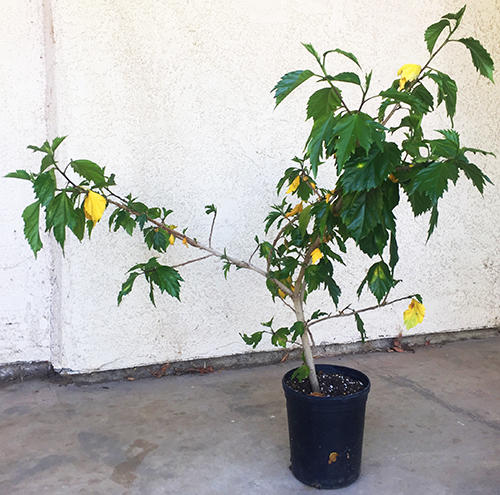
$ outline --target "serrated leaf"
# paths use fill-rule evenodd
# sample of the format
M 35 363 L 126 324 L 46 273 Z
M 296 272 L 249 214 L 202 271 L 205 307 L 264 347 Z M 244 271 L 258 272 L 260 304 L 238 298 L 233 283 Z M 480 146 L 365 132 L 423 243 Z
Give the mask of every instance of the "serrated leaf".
M 427 107 L 426 113 L 434 108 L 434 100 L 432 95 L 422 83 L 420 83 L 415 86 L 411 89 L 411 94 L 423 103 Z
M 438 211 L 437 204 L 435 204 L 432 209 L 431 216 L 430 216 L 428 233 L 427 240 L 429 240 L 437 225 L 438 221 Z
M 317 59 L 319 60 L 319 55 L 312 45 L 313 44 L 309 44 L 303 43 L 302 44 L 307 50 L 310 53 Z
M 358 145 L 368 153 L 372 143 L 375 142 L 380 148 L 383 137 L 381 132 L 385 128 L 380 124 L 374 122 L 369 115 L 360 112 L 348 115 L 344 115 L 336 124 L 333 130 L 333 134 L 336 139 L 335 147 L 337 154 L 336 156 L 338 165 L 340 169 L 353 153 Z
M 25 208 L 22 215 L 24 222 L 24 234 L 36 258 L 38 252 L 43 246 L 40 238 L 39 227 L 40 206 L 40 202 L 36 200 L 36 202 L 30 205 Z
M 75 225 L 76 219 L 72 202 L 65 192 L 61 192 L 60 194 L 56 195 L 48 205 L 46 209 L 46 224 L 47 230 L 53 229 L 54 236 L 58 243 L 64 248 L 65 238 L 65 230 L 66 226 L 73 228 Z
M 480 42 L 470 37 L 468 38 L 463 38 L 456 41 L 458 41 L 468 48 L 471 54 L 472 60 L 475 67 L 483 76 L 494 82 L 493 77 L 494 63 L 490 55 L 486 50 L 481 44 Z
M 471 180 L 475 187 L 483 194 L 485 182 L 492 184 L 492 181 L 474 164 L 468 162 L 468 161 L 461 160 L 457 162 L 458 166 L 465 174 L 469 180 Z
M 132 272 L 127 279 L 122 285 L 122 287 L 118 295 L 117 302 L 118 300 L 118 305 L 120 305 L 124 296 L 129 294 L 131 291 L 133 287 L 134 283 L 136 279 L 140 274 L 139 272 Z
M 342 92 L 337 88 L 327 87 L 319 90 L 312 94 L 308 101 L 307 108 L 307 120 L 312 117 L 314 121 L 321 119 L 328 115 L 332 114 L 335 110 L 341 106 L 341 102 L 339 96 Z
M 96 184 L 103 183 L 105 179 L 103 170 L 100 166 L 93 162 L 88 160 L 75 160 L 70 162 L 71 166 L 76 173 L 88 180 L 93 182 Z
M 298 70 L 286 74 L 282 76 L 280 80 L 272 90 L 276 92 L 274 96 L 276 103 L 277 107 L 283 100 L 283 99 L 291 93 L 295 89 L 304 82 L 314 75 L 314 73 L 308 70 Z
M 443 18 L 447 19 L 451 19 L 457 21 L 456 27 L 457 26 L 458 27 L 464 14 L 466 9 L 466 5 L 463 6 L 457 13 L 453 14 L 454 13 L 449 13 L 443 16 Z
M 247 345 L 250 345 L 255 349 L 259 342 L 261 341 L 263 333 L 261 330 L 260 332 L 256 332 L 249 336 L 245 334 L 240 334 L 240 335 Z
M 51 148 L 52 152 L 55 152 L 56 150 L 63 141 L 65 140 L 67 136 L 63 136 L 61 137 L 57 137 L 54 139 L 50 148 Z
M 323 117 L 315 121 L 306 145 L 307 149 L 307 155 L 310 161 L 313 174 L 316 178 L 318 168 L 321 162 L 323 155 L 323 146 L 327 144 L 332 138 L 333 134 L 333 130 L 337 121 L 336 115 L 330 114 Z
M 53 171 L 49 171 L 41 174 L 37 176 L 33 182 L 33 187 L 35 194 L 37 198 L 44 207 L 47 207 L 53 198 L 56 190 L 56 182 Z
M 367 158 L 359 158 L 349 161 L 345 164 L 344 171 L 340 178 L 340 182 L 345 193 L 364 190 L 368 191 L 382 184 L 401 162 L 401 153 L 398 147 L 395 143 L 386 143 L 382 152 L 377 145 L 372 145 Z
M 446 74 L 440 72 L 432 73 L 430 72 L 426 74 L 437 83 L 438 89 L 438 99 L 437 103 L 438 107 L 444 100 L 447 113 L 453 123 L 453 119 L 456 110 L 457 92 L 457 86 L 454 80 L 453 80 Z
M 300 337 L 304 334 L 304 325 L 302 321 L 296 321 L 291 328 L 290 331 L 293 332 L 291 339 L 292 343 L 293 343 Z
M 356 73 L 350 72 L 344 72 L 328 78 L 329 80 L 333 81 L 346 82 L 355 84 L 361 86 L 361 82 L 359 77 Z
M 166 291 L 168 294 L 177 299 L 180 300 L 180 282 L 183 280 L 178 271 L 171 267 L 162 265 L 158 265 L 151 274 L 150 272 L 149 276 L 150 280 L 154 282 L 159 288 L 162 293 Z
M 14 172 L 9 173 L 4 176 L 6 178 L 15 178 L 32 181 L 32 179 L 31 175 L 25 170 L 17 170 Z
M 447 160 L 443 162 L 435 162 L 423 169 L 419 171 L 415 178 L 412 192 L 419 191 L 417 192 L 426 194 L 434 204 L 435 204 L 448 188 L 448 181 L 450 180 L 455 183 L 459 176 L 459 172 L 456 164 L 452 161 Z
M 412 300 L 407 310 L 404 311 L 403 316 L 403 320 L 405 325 L 408 330 L 414 327 L 423 321 L 425 314 L 425 306 L 415 299 Z
M 429 26 L 425 32 L 424 38 L 427 44 L 428 51 L 432 54 L 435 44 L 442 32 L 446 27 L 450 27 L 450 22 L 446 19 L 442 19 L 436 23 Z
M 361 69 L 361 67 L 356 57 L 351 53 L 337 48 L 337 49 L 330 50 L 324 53 L 323 57 L 325 58 L 327 54 L 332 53 L 338 53 L 348 58 L 352 61 Z
M 381 190 L 378 188 L 368 192 L 352 193 L 345 194 L 343 197 L 343 206 L 340 214 L 344 224 L 347 228 L 350 236 L 358 242 L 362 238 L 374 229 L 379 222 L 383 212 L 384 204 Z

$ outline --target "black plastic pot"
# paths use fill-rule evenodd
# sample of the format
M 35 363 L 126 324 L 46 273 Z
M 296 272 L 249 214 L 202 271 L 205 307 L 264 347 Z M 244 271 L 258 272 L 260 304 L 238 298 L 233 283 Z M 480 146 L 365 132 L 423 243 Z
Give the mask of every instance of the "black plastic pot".
M 295 477 L 304 484 L 323 489 L 334 489 L 348 486 L 358 478 L 360 473 L 366 401 L 370 388 L 370 381 L 367 376 L 359 371 L 346 367 L 332 365 L 318 364 L 315 370 L 345 375 L 359 380 L 365 385 L 364 389 L 354 394 L 334 398 L 309 396 L 293 390 L 285 383 L 295 371 L 291 369 L 283 378 L 283 386 L 286 398 L 290 441 L 291 461 L 291 470 Z

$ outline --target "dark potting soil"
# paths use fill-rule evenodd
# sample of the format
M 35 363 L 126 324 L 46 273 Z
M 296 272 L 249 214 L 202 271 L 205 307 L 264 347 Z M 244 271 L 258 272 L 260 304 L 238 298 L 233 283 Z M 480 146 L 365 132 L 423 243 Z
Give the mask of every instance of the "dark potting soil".
M 335 397 L 349 395 L 363 390 L 365 386 L 361 381 L 344 375 L 335 373 L 331 374 L 320 370 L 317 374 L 321 392 L 321 396 L 328 397 Z M 308 395 L 312 395 L 312 389 L 308 378 L 301 382 L 294 378 L 284 382 L 293 390 Z

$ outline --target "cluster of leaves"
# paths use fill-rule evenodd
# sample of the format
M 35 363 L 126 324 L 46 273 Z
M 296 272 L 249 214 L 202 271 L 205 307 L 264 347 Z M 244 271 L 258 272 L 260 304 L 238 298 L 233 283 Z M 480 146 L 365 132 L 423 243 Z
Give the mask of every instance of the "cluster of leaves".
M 165 220 L 173 211 L 157 207 L 150 208 L 130 196 L 121 198 L 113 193 L 110 188 L 115 185 L 115 175 L 106 176 L 104 168 L 89 160 L 71 160 L 66 168 L 61 168 L 55 157 L 55 152 L 65 138 L 61 137 L 45 143 L 41 146 L 29 146 L 33 151 L 43 153 L 39 172 L 35 173 L 20 169 L 5 176 L 31 181 L 36 199 L 34 203 L 26 207 L 23 213 L 25 236 L 36 257 L 43 246 L 40 233 L 42 212 L 45 218 L 45 230 L 53 233 L 54 237 L 64 251 L 67 228 L 82 242 L 87 228 L 89 238 L 96 222 L 100 219 L 106 205 L 106 200 L 113 202 L 116 207 L 109 217 L 109 226 L 111 230 L 116 231 L 121 228 L 131 235 L 137 227 L 142 231 L 145 243 L 149 248 L 163 254 L 176 237 L 181 239 L 183 235 L 176 231 L 174 226 L 165 226 Z M 138 264 L 129 270 L 129 276 L 118 295 L 118 303 L 131 291 L 135 280 L 139 274 L 144 276 L 150 288 L 150 299 L 154 305 L 154 286 L 179 300 L 181 277 L 176 269 L 160 264 L 156 258 L 152 258 L 146 263 Z M 102 199 L 102 208 L 96 219 L 86 210 L 86 202 L 91 190 Z M 68 174 L 70 168 L 73 172 L 72 177 Z
M 362 68 L 354 54 L 338 49 L 326 51 L 321 57 L 311 44 L 303 45 L 314 57 L 320 69 L 318 75 L 310 70 L 298 70 L 285 74 L 273 89 L 277 106 L 299 86 L 311 78 L 324 85 L 308 98 L 306 120 L 313 121 L 302 158 L 294 158 L 295 165 L 287 169 L 277 186 L 278 193 L 288 185 L 288 194 L 281 204 L 275 205 L 267 218 L 266 231 L 273 227 L 278 233 L 274 241 L 260 243 L 260 255 L 267 260 L 270 275 L 284 283 L 292 291 L 285 294 L 274 283 L 267 284 L 274 297 L 307 298 L 308 294 L 318 289 L 326 289 L 337 307 L 341 291 L 334 277 L 334 263 L 343 263 L 342 254 L 346 252 L 346 241 L 351 238 L 363 253 L 375 260 L 358 288 L 358 297 L 366 285 L 379 304 L 385 303 L 390 292 L 399 281 L 395 277 L 395 268 L 399 259 L 394 210 L 403 194 L 407 197 L 415 216 L 430 212 L 428 236 L 433 233 L 438 221 L 438 204 L 450 183 L 455 184 L 461 171 L 481 193 L 489 179 L 468 157 L 469 153 L 489 154 L 482 150 L 461 146 L 458 131 L 453 129 L 453 119 L 456 109 L 457 85 L 450 76 L 431 67 L 430 62 L 450 42 L 459 42 L 469 50 L 474 65 L 480 74 L 493 81 L 493 60 L 477 40 L 470 38 L 452 39 L 465 13 L 465 7 L 455 14 L 448 14 L 425 31 L 425 39 L 429 53 L 429 60 L 423 67 L 410 64 L 414 75 L 406 79 L 403 66 L 401 80 L 396 79 L 388 89 L 368 98 L 372 73 L 361 74 Z M 425 138 L 423 124 L 426 116 L 437 109 L 443 102 L 452 128 L 438 131 L 440 138 Z M 333 55 L 345 56 L 353 65 L 356 72 L 327 73 L 326 60 Z M 336 173 L 336 183 L 327 187 L 320 187 L 318 173 L 325 162 L 334 165 Z M 360 99 L 353 105 L 343 98 L 342 84 L 356 85 L 360 91 Z M 281 329 L 272 333 L 272 342 L 281 345 L 293 329 Z M 374 116 L 365 112 L 365 103 L 378 97 L 380 103 Z M 254 347 L 262 336 L 262 332 L 243 337 Z M 359 314 L 355 313 L 357 327 L 364 339 L 364 326 Z M 422 320 L 407 314 L 404 319 L 412 326 Z M 312 255 L 314 249 L 319 249 L 322 256 L 316 263 Z M 423 301 L 417 296 L 416 307 Z

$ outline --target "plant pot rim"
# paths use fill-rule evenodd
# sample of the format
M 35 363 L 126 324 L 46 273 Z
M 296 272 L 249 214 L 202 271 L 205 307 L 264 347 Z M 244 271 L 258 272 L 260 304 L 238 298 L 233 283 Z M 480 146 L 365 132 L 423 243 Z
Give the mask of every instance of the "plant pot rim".
M 361 390 L 352 394 L 333 397 L 324 397 L 305 394 L 292 389 L 288 386 L 286 382 L 297 368 L 294 368 L 285 373 L 282 379 L 282 385 L 285 393 L 300 399 L 315 403 L 330 401 L 344 402 L 357 399 L 368 394 L 371 387 L 371 382 L 367 375 L 360 371 L 354 368 L 339 365 L 327 364 L 322 364 L 320 363 L 315 365 L 316 371 L 321 371 L 332 372 L 346 375 L 346 376 L 360 380 L 365 387 Z

